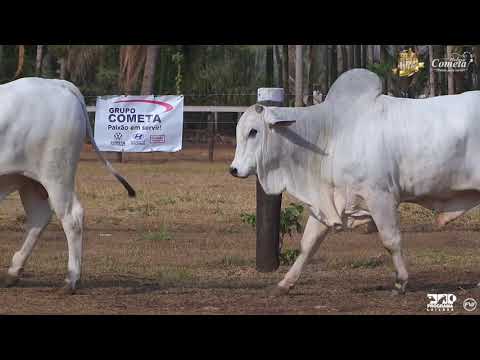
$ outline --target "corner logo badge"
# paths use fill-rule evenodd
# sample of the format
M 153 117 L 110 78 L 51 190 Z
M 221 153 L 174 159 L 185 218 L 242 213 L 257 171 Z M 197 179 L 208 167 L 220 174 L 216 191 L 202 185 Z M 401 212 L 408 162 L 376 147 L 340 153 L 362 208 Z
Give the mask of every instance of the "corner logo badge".
M 453 294 L 427 294 L 427 296 L 430 301 L 430 302 L 427 306 L 427 311 L 453 311 L 453 305 L 457 299 L 457 297 Z
M 424 63 L 420 62 L 415 52 L 410 49 L 399 52 L 397 68 L 392 69 L 393 74 L 397 75 L 397 74 L 401 77 L 409 77 L 420 71 L 420 69 L 424 69 Z
M 464 309 L 469 312 L 475 311 L 477 307 L 477 302 L 475 299 L 471 298 L 468 298 L 464 300 L 463 305 Z
M 443 72 L 463 72 L 468 71 L 470 65 L 474 63 L 474 57 L 472 53 L 468 52 L 464 52 L 463 54 L 453 53 L 450 58 L 446 58 L 440 59 L 437 58 L 432 60 L 431 63 L 432 68 L 436 71 Z

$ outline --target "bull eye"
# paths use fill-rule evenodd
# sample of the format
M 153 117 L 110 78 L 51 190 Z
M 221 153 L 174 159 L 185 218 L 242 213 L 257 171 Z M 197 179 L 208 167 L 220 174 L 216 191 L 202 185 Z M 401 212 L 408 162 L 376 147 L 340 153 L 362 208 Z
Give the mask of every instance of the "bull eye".
M 248 136 L 250 138 L 255 138 L 256 134 L 257 134 L 257 130 L 255 129 L 251 129 Z

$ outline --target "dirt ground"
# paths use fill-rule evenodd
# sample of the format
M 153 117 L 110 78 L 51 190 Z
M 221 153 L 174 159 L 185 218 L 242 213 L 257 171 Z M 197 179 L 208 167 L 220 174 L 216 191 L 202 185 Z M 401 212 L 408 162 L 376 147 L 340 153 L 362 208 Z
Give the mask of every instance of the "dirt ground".
M 208 163 L 207 147 L 188 148 L 176 154 L 151 154 L 128 156 L 129 162 L 113 164 L 139 192 L 137 199 L 129 199 L 124 190 L 90 153 L 83 154 L 77 175 L 77 191 L 85 209 L 84 265 L 81 286 L 76 295 L 69 296 L 58 293 L 66 273 L 67 247 L 64 235 L 56 219 L 48 226 L 27 265 L 21 282 L 14 288 L 0 288 L 0 314 L 434 314 L 426 311 L 427 293 L 454 293 L 457 297 L 452 314 L 479 314 L 480 309 L 470 312 L 463 310 L 462 302 L 471 296 L 480 302 L 480 290 L 475 286 L 480 280 L 480 214 L 476 209 L 439 232 L 432 229 L 432 212 L 413 205 L 401 205 L 401 218 L 405 252 L 410 278 L 408 292 L 403 296 L 392 296 L 393 267 L 376 234 L 367 234 L 362 230 L 336 233 L 329 235 L 295 287 L 287 296 L 271 298 L 267 291 L 282 278 L 290 266 L 282 265 L 275 273 L 258 273 L 255 269 L 255 233 L 249 225 L 241 223 L 240 213 L 255 211 L 255 178 L 242 180 L 231 177 L 227 172 L 234 150 L 230 145 L 216 148 L 214 163 Z M 17 193 L 9 196 L 0 206 L 0 271 L 6 272 L 14 252 L 20 248 L 23 238 L 24 213 Z M 297 234 L 292 238 L 285 238 L 285 248 L 298 249 L 301 235 Z M 295 199 L 285 195 L 283 203 L 287 205 Z

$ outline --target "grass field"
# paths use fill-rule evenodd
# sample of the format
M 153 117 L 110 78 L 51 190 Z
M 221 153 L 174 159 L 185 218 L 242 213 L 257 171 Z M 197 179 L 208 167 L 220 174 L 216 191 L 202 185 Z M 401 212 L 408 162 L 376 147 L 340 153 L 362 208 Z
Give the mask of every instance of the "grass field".
M 464 298 L 473 297 L 480 301 L 480 292 L 474 287 L 480 280 L 480 212 L 475 210 L 438 232 L 432 227 L 433 213 L 417 206 L 405 204 L 401 206 L 401 219 L 407 264 L 410 273 L 409 292 L 401 297 L 390 297 L 393 267 L 376 234 L 365 234 L 362 229 L 332 234 L 328 237 L 296 286 L 287 297 L 272 298 L 266 295 L 268 288 L 276 284 L 289 269 L 284 265 L 275 273 L 258 273 L 255 269 L 255 233 L 249 225 L 242 223 L 240 216 L 242 212 L 255 213 L 255 178 L 242 180 L 231 177 L 227 170 L 233 155 L 233 148 L 219 149 L 213 163 L 204 160 L 206 152 L 186 150 L 178 154 L 163 154 L 156 159 L 113 164 L 137 190 L 137 199 L 129 199 L 120 184 L 96 161 L 91 161 L 89 156 L 80 162 L 77 177 L 77 190 L 85 211 L 84 263 L 81 287 L 75 296 L 57 294 L 66 272 L 67 246 L 64 235 L 56 219 L 48 226 L 26 267 L 24 277 L 16 288 L 0 288 L 0 314 L 231 314 L 426 314 L 427 292 L 455 293 L 458 298 L 454 313 L 466 313 L 460 305 Z M 2 233 L 0 244 L 0 266 L 5 273 L 13 254 L 22 244 L 24 214 L 18 194 L 12 194 L 0 205 L 0 226 Z M 301 235 L 286 238 L 285 248 L 298 249 Z M 283 203 L 287 205 L 295 200 L 286 194 Z

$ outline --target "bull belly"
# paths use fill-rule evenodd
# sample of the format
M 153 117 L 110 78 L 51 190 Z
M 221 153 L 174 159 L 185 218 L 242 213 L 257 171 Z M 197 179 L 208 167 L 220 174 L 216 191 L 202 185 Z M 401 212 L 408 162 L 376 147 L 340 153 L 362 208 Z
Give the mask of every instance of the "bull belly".
M 460 191 L 451 191 L 432 195 L 417 197 L 409 197 L 401 200 L 401 202 L 408 203 L 413 203 L 421 206 L 436 212 L 436 217 L 435 224 L 440 227 L 444 226 L 450 222 L 456 219 L 464 214 L 468 211 L 480 205 L 480 191 L 472 190 L 464 190 Z M 374 220 L 364 204 L 360 207 L 354 206 L 342 213 L 342 225 L 337 227 L 353 229 L 359 226 L 373 222 Z
M 452 204 L 475 203 L 480 203 L 480 191 L 474 190 L 460 190 L 458 191 L 448 191 L 444 192 L 414 197 L 410 196 L 401 199 L 401 202 L 405 202 L 417 204 L 434 211 L 441 211 L 454 205 Z

